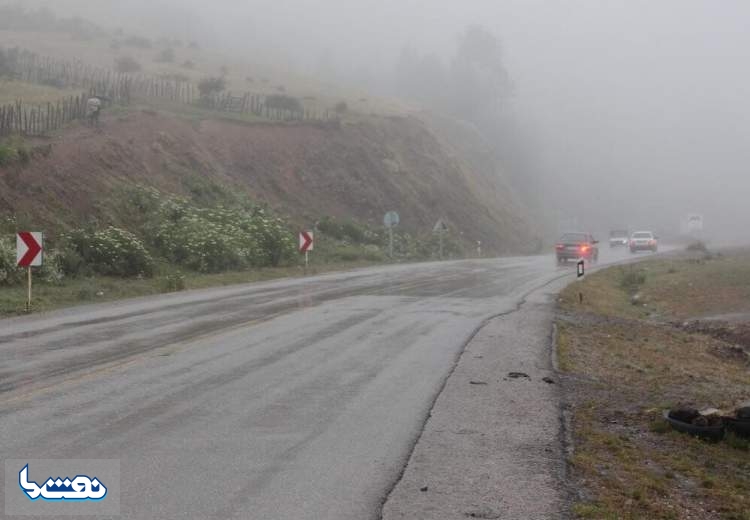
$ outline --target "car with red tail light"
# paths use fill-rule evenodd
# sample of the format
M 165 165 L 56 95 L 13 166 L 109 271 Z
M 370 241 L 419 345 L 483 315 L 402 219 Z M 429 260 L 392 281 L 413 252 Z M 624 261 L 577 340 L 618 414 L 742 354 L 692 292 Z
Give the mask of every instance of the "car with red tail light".
M 558 263 L 564 263 L 570 260 L 577 260 L 582 259 L 593 262 L 598 261 L 598 242 L 591 233 L 578 232 L 573 233 L 566 233 L 562 235 L 555 245 L 556 258 Z

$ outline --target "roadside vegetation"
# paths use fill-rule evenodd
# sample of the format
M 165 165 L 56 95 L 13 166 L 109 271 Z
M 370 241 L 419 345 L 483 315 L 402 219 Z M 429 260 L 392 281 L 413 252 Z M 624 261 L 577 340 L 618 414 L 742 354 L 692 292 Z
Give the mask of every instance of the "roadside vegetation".
M 33 310 L 43 310 L 84 303 L 306 274 L 303 268 L 303 257 L 297 253 L 297 229 L 293 224 L 225 187 L 212 184 L 199 177 L 186 178 L 187 196 L 164 194 L 153 188 L 138 186 L 121 190 L 106 204 L 113 209 L 106 222 L 94 221 L 73 229 L 47 230 L 43 268 L 34 268 L 34 287 Z M 401 262 L 438 259 L 439 251 L 438 237 L 429 234 L 418 238 L 404 231 L 394 233 L 394 259 L 389 258 L 388 235 L 383 229 L 373 229 L 352 220 L 323 217 L 315 225 L 316 241 L 307 274 L 395 261 Z M 24 313 L 25 297 L 25 271 L 15 266 L 15 232 L 23 226 L 10 215 L 0 222 L 0 316 Z M 444 238 L 443 250 L 445 259 L 464 255 L 459 242 L 449 235 Z
M 695 247 L 683 255 L 603 270 L 566 289 L 561 296 L 558 326 L 558 358 L 567 409 L 571 412 L 573 444 L 570 462 L 575 500 L 573 511 L 578 518 L 613 519 L 706 519 L 749 520 L 750 512 L 750 442 L 729 432 L 721 442 L 711 443 L 674 431 L 663 418 L 664 410 L 687 406 L 698 409 L 715 408 L 728 413 L 750 400 L 750 334 L 740 335 L 736 330 L 750 330 L 750 251 L 737 251 L 717 256 Z M 734 325 L 720 321 L 709 327 L 695 326 L 706 317 L 743 312 L 745 325 Z M 578 293 L 585 295 L 581 305 Z

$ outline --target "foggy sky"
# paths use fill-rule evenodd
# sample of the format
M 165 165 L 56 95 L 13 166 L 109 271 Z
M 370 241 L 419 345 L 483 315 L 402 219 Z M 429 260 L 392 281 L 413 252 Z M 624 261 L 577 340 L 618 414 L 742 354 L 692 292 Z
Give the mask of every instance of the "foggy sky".
M 283 60 L 312 75 L 320 71 L 323 62 L 335 69 L 337 80 L 368 84 L 375 92 L 386 92 L 396 56 L 406 44 L 422 52 L 435 52 L 447 61 L 455 48 L 458 33 L 468 24 L 479 23 L 491 29 L 503 42 L 507 67 L 517 88 L 508 108 L 521 120 L 544 173 L 548 209 L 561 217 L 578 217 L 582 227 L 598 231 L 613 226 L 655 227 L 666 233 L 677 230 L 680 216 L 688 212 L 703 212 L 709 229 L 750 241 L 750 206 L 747 201 L 750 191 L 750 100 L 750 2 L 739 0 L 566 0 L 205 0 L 129 0 L 41 0 L 52 7 L 73 6 L 109 24 L 164 31 L 185 39 L 188 32 L 217 46 L 250 56 L 254 61 Z

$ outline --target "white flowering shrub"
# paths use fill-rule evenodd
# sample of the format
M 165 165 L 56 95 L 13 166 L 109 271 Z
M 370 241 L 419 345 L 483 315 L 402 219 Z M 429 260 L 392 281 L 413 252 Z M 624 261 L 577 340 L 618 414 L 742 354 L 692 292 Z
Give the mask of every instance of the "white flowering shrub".
M 261 209 L 227 208 L 221 206 L 214 208 L 198 208 L 183 199 L 171 197 L 162 202 L 155 220 L 156 226 L 149 233 L 154 248 L 169 261 L 202 272 L 217 272 L 225 270 L 279 265 L 293 257 L 295 250 L 294 238 L 281 219 L 269 216 Z
M 111 226 L 103 230 L 94 232 L 79 229 L 67 234 L 64 238 L 68 245 L 83 261 L 94 272 L 105 275 L 124 276 L 134 276 L 138 275 L 151 276 L 154 270 L 154 260 L 143 244 L 134 234 L 122 229 Z
M 35 279 L 40 279 L 45 283 L 51 285 L 57 285 L 62 283 L 65 277 L 65 274 L 60 265 L 59 254 L 56 250 L 51 250 L 48 252 L 45 251 L 43 259 L 43 264 L 39 269 Z
M 0 238 L 0 286 L 16 285 L 22 281 L 24 274 L 24 269 L 19 269 L 16 265 L 16 248 L 14 240 L 10 238 Z

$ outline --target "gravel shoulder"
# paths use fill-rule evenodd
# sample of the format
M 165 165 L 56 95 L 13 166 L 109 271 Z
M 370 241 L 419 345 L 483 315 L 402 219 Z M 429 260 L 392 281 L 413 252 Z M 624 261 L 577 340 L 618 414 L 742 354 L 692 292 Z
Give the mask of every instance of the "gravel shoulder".
M 551 340 L 555 295 L 567 281 L 557 281 L 531 294 L 517 310 L 492 319 L 470 341 L 438 398 L 403 475 L 384 505 L 383 518 L 388 520 L 409 518 L 421 520 L 463 518 L 507 519 L 539 519 L 565 517 L 565 468 L 561 435 L 559 386 L 555 379 L 551 354 Z

